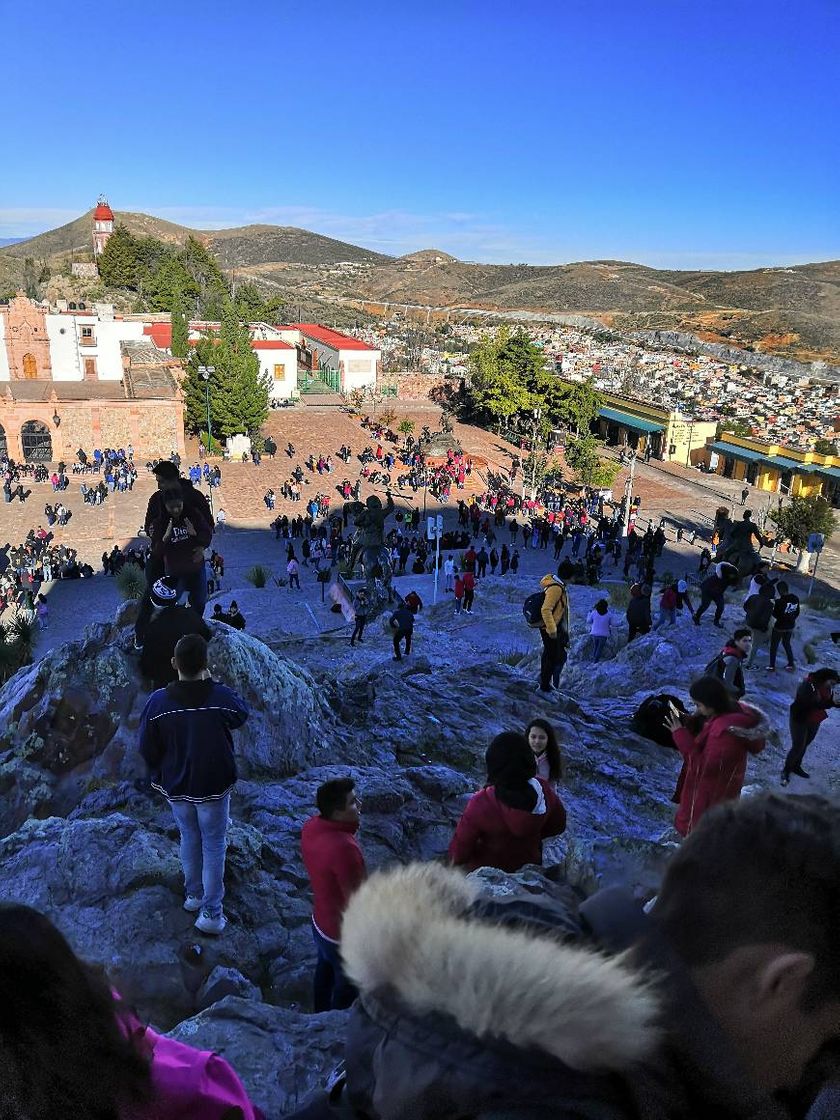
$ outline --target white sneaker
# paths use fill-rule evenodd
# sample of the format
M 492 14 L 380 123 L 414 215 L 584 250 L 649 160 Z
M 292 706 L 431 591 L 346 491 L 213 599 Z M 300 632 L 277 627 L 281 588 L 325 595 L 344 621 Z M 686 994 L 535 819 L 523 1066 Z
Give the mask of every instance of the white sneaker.
M 202 898 L 200 897 L 187 895 L 182 908 L 186 911 L 196 913 L 200 911 L 202 907 Z
M 195 923 L 195 927 L 202 932 L 208 934 L 217 935 L 222 933 L 226 927 L 227 921 L 226 917 L 222 914 L 215 918 L 211 916 L 208 910 L 203 909 L 199 915 Z

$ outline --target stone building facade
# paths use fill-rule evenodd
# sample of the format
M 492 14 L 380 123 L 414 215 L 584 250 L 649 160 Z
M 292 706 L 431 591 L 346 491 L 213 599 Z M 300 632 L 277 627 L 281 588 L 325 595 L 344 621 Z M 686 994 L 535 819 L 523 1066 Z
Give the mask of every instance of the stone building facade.
M 72 461 L 78 449 L 134 446 L 137 458 L 168 457 L 175 450 L 184 455 L 184 405 L 179 384 L 180 364 L 142 335 L 142 324 L 89 316 L 55 314 L 20 293 L 0 310 L 0 450 L 17 461 Z

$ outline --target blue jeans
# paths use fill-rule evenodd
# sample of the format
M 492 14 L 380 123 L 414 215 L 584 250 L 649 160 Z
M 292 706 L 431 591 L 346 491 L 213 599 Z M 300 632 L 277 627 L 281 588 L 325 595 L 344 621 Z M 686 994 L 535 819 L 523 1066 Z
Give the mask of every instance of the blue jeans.
M 319 1012 L 337 1009 L 342 1010 L 350 1007 L 358 993 L 356 988 L 352 985 L 343 972 L 339 945 L 323 937 L 313 924 L 313 935 L 317 952 L 317 960 L 314 977 L 314 1011 Z
M 607 641 L 607 637 L 602 635 L 591 635 L 592 643 L 591 649 L 592 659 L 595 663 L 599 660 Z
M 179 596 L 186 593 L 188 597 L 190 606 L 202 617 L 207 601 L 207 587 L 206 572 L 202 567 L 201 571 L 190 573 L 177 577 L 177 589 Z
M 226 833 L 229 817 L 230 793 L 222 798 L 199 803 L 172 800 L 170 804 L 180 835 L 180 857 L 184 874 L 186 895 L 201 899 L 203 908 L 213 917 L 221 916 L 224 893 L 224 876 L 226 845 Z
M 674 625 L 676 622 L 676 607 L 666 608 L 668 607 L 660 607 L 659 614 L 659 619 L 656 625 L 655 629 L 658 629 L 665 624 Z

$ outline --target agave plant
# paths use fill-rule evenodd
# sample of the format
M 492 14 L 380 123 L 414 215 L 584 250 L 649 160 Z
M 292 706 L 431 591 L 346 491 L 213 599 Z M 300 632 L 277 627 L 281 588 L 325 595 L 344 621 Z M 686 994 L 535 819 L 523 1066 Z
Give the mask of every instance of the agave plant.
M 256 564 L 246 573 L 246 579 L 256 588 L 262 588 L 266 587 L 271 574 L 269 570 L 264 565 Z
M 124 600 L 140 599 L 146 587 L 146 579 L 143 570 L 136 564 L 130 563 L 123 566 L 115 577 L 115 583 Z

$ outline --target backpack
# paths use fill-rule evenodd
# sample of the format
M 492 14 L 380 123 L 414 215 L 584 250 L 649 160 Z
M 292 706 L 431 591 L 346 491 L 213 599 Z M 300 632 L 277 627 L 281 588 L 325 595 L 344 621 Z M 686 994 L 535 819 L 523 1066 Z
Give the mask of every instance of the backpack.
M 726 668 L 723 653 L 720 652 L 705 666 L 702 675 L 714 676 L 722 679 Z
M 543 623 L 541 612 L 544 604 L 545 596 L 545 591 L 541 590 L 527 597 L 523 604 L 523 614 L 528 625 L 532 627 L 541 627 Z
M 665 747 L 675 748 L 671 732 L 665 725 L 665 719 L 669 716 L 672 704 L 682 715 L 686 714 L 686 707 L 679 697 L 665 693 L 649 695 L 637 709 L 631 720 L 631 727 L 636 733 Z

